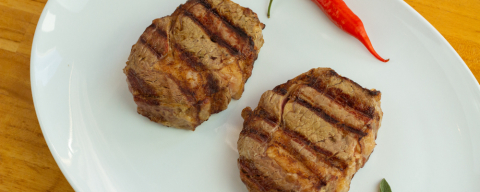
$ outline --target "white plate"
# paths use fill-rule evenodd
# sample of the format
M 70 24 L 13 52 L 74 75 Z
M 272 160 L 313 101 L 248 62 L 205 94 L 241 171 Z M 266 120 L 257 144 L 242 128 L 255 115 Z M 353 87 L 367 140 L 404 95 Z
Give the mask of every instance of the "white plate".
M 310 1 L 274 1 L 271 19 L 266 18 L 268 0 L 259 1 L 235 0 L 241 5 L 252 8 L 266 25 L 264 32 L 265 44 L 261 51 L 242 98 L 231 102 L 227 110 L 213 116 L 193 132 L 164 127 L 138 115 L 122 71 L 132 46 L 153 19 L 171 14 L 185 0 L 104 0 L 100 1 L 78 0 L 49 0 L 44 10 L 37 27 L 32 49 L 31 80 L 34 101 L 39 121 L 51 152 L 68 180 L 76 191 L 197 191 L 206 192 L 247 191 L 240 179 L 236 163 L 237 157 L 236 144 L 242 125 L 241 110 L 247 106 L 255 107 L 262 93 L 314 67 L 328 67 L 368 88 L 375 88 L 382 91 L 382 106 L 384 117 L 377 141 L 377 147 L 364 168 L 357 173 L 352 182 L 350 192 L 377 191 L 380 180 L 385 177 L 395 191 L 443 191 L 480 191 L 480 86 L 462 60 L 442 36 L 412 8 L 400 0 L 345 0 L 351 8 L 362 19 L 374 46 L 380 55 L 392 60 L 385 64 L 375 59 L 359 41 L 339 29 Z

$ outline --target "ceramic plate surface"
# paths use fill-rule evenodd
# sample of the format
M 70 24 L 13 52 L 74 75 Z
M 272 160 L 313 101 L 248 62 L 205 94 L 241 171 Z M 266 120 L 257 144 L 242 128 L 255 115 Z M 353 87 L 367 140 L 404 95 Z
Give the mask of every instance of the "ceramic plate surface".
M 260 53 L 251 77 L 246 84 L 245 92 L 240 100 L 231 102 L 227 110 L 214 115 L 194 132 L 165 127 L 150 121 L 136 112 L 136 106 L 126 84 L 126 77 L 122 71 L 132 46 L 152 20 L 171 14 L 185 0 L 49 0 L 44 10 L 37 27 L 32 49 L 31 70 L 31 82 L 34 101 L 39 121 L 50 150 L 67 179 L 76 191 L 156 191 L 243 192 L 248 191 L 240 180 L 236 162 L 238 157 L 236 144 L 242 125 L 241 110 L 247 106 L 255 108 L 262 93 L 312 68 L 328 67 L 368 88 L 376 88 L 382 92 L 383 122 L 378 134 L 377 145 L 365 167 L 356 174 L 351 184 L 351 192 L 377 191 L 380 180 L 385 177 L 395 191 L 435 191 L 440 192 L 463 191 L 480 191 L 480 87 L 462 60 L 442 36 L 412 8 L 400 0 L 344 0 L 363 21 L 374 46 L 381 56 L 392 59 L 386 64 L 375 59 L 359 41 L 338 29 L 310 0 L 292 1 L 274 1 L 271 19 L 266 18 L 268 0 L 258 1 L 236 0 L 240 5 L 251 8 L 266 25 L 264 32 L 265 44 Z

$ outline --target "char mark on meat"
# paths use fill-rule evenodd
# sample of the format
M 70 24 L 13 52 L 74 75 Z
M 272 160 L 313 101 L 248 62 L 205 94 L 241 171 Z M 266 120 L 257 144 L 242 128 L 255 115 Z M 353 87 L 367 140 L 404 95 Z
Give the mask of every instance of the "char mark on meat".
M 377 132 L 379 128 L 383 114 L 380 107 L 380 101 L 381 95 L 379 91 L 366 89 L 351 80 L 341 76 L 329 68 L 317 68 L 300 75 L 284 84 L 277 86 L 271 91 L 267 91 L 262 95 L 257 108 L 253 111 L 248 107 L 243 110 L 244 125 L 237 144 L 240 157 L 239 164 L 241 179 L 250 191 L 280 191 L 347 192 L 354 174 L 364 165 L 373 151 Z M 255 179 L 266 179 L 273 182 L 279 188 L 269 189 L 258 187 Z M 243 171 L 241 162 L 246 161 L 257 168 L 258 172 L 252 173 Z M 280 117 L 272 121 L 268 120 L 276 116 Z M 258 178 L 251 174 L 262 175 Z
M 342 171 L 346 169 L 348 165 L 347 162 L 335 157 L 334 154 L 326 149 L 317 146 L 309 140 L 309 139 L 302 135 L 297 133 L 290 128 L 286 127 L 283 131 L 284 135 L 288 136 L 289 138 L 290 139 L 302 144 L 307 149 L 312 151 L 317 154 L 317 158 L 325 163 Z
M 317 108 L 313 106 L 305 101 L 299 98 L 298 97 L 295 101 L 295 102 L 300 104 L 300 105 L 304 106 L 314 112 L 320 117 L 331 124 L 335 127 L 358 135 L 361 137 L 366 136 L 367 133 L 362 132 L 362 131 L 344 124 L 332 117 L 325 113 L 321 108 Z
M 151 120 L 167 126 L 192 130 L 209 118 L 211 114 L 217 113 L 226 109 L 231 99 L 239 99 L 243 93 L 245 83 L 251 75 L 253 68 L 253 64 L 263 44 L 262 30 L 264 26 L 254 12 L 235 3 L 230 0 L 189 0 L 184 4 L 179 6 L 171 15 L 156 19 L 146 29 L 132 48 L 124 72 L 127 76 L 127 82 L 137 105 L 137 112 L 147 117 Z
M 241 176 L 243 181 L 253 184 L 254 186 L 250 185 L 249 188 L 253 188 L 253 190 L 257 189 L 261 191 L 269 191 L 273 190 L 277 191 L 281 191 L 281 188 L 276 185 L 274 181 L 271 180 L 268 176 L 264 176 L 262 172 L 257 169 L 253 161 L 247 159 L 242 157 L 238 158 L 238 163 L 240 171 Z

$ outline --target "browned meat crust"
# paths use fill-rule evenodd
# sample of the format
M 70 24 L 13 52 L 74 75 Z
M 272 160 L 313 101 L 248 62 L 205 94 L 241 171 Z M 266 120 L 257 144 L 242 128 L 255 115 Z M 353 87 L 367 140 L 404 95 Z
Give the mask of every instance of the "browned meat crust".
M 239 99 L 243 92 L 245 83 L 251 75 L 254 63 L 263 44 L 262 30 L 264 26 L 254 12 L 229 0 L 190 0 L 179 6 L 172 15 L 154 20 L 133 46 L 124 71 L 131 92 L 138 107 L 137 111 L 151 120 L 169 126 L 192 130 L 210 117 L 210 115 L 226 109 L 231 99 Z
M 249 106 L 242 111 L 244 123 L 238 142 L 240 177 L 250 191 L 266 191 L 345 192 L 349 190 L 350 181 L 354 175 L 367 161 L 375 146 L 376 135 L 381 123 L 383 113 L 380 107 L 381 92 L 374 90 L 368 90 L 347 78 L 341 76 L 329 68 L 317 68 L 309 71 L 264 93 L 261 98 L 257 107 L 253 112 Z

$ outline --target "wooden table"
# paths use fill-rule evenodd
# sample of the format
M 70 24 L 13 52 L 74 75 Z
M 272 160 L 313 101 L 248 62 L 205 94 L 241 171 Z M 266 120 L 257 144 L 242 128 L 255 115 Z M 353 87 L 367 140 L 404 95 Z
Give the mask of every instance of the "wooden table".
M 47 146 L 41 131 L 34 109 L 30 85 L 30 51 L 36 25 L 40 15 L 47 0 L 0 0 L 0 144 L 0 192 L 7 191 L 74 191 L 71 187 L 57 166 Z M 450 43 L 466 63 L 477 79 L 480 80 L 480 2 L 476 0 L 405 0 L 409 4 L 428 20 Z

